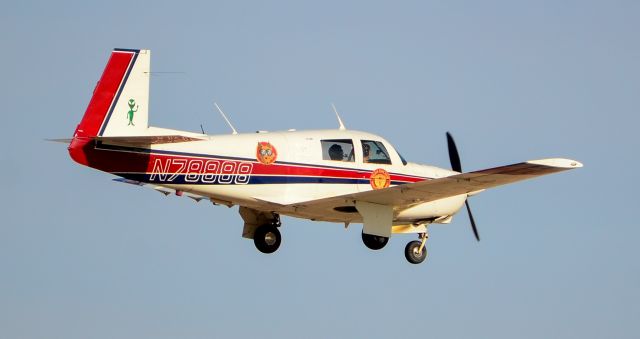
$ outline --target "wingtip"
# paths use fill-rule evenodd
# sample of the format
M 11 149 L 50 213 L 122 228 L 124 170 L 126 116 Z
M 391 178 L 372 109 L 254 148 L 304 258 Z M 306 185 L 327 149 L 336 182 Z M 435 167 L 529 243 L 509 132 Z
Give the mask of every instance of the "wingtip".
M 544 159 L 527 161 L 527 163 L 546 166 L 553 167 L 570 169 L 579 168 L 583 167 L 583 164 L 575 160 L 562 158 L 552 158 L 548 159 Z

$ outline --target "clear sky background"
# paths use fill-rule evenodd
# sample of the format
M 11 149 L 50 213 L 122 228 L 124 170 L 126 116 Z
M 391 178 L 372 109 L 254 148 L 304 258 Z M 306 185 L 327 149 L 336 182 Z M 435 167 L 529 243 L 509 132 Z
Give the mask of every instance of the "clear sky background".
M 0 338 L 378 338 L 401 337 L 466 338 L 638 338 L 640 313 L 640 262 L 638 258 L 638 138 L 640 83 L 640 2 L 634 1 L 297 1 L 107 2 L 9 1 L 0 10 L 0 96 L 2 103 L 0 174 L 4 181 L 0 204 Z M 372 253 L 360 241 L 360 224 L 344 230 L 342 225 L 285 218 L 281 250 L 271 256 L 258 253 L 251 241 L 241 238 L 242 222 L 236 210 L 112 182 L 112 176 L 73 164 L 64 145 L 44 142 L 45 138 L 69 138 L 82 116 L 112 48 L 151 48 L 153 71 L 185 73 L 154 75 L 151 83 L 150 122 L 156 126 L 198 131 L 201 123 L 209 134 L 230 132 L 211 104 L 216 99 L 240 131 L 338 128 L 329 103 L 335 102 L 348 128 L 376 133 L 390 140 L 409 161 L 449 167 L 444 132 L 452 131 L 467 171 L 544 157 L 567 157 L 583 161 L 585 168 L 491 190 L 470 199 L 483 241 L 475 242 L 466 214 L 457 215 L 452 224 L 431 226 L 428 261 L 420 265 L 407 264 L 402 251 L 412 236 L 394 236 L 384 250 Z

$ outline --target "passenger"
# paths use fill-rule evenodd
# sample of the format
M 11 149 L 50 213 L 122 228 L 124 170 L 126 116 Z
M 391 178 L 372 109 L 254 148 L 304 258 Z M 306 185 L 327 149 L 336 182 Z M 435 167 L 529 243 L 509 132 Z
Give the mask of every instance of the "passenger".
M 333 144 L 329 149 L 328 151 L 330 159 L 333 160 L 340 161 L 344 161 L 344 154 L 343 150 L 341 146 L 337 144 Z

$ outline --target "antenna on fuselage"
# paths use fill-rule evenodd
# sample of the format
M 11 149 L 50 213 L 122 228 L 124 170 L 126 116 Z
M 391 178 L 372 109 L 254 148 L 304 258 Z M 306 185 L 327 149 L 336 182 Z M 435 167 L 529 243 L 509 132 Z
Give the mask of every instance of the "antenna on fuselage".
M 225 114 L 221 109 L 215 101 L 214 104 L 214 105 L 219 112 L 230 127 L 232 130 L 232 134 L 238 134 L 236 130 L 229 120 Z
M 334 104 L 332 102 L 331 104 L 332 108 L 335 113 L 339 123 L 339 130 L 346 130 L 346 129 L 340 116 Z

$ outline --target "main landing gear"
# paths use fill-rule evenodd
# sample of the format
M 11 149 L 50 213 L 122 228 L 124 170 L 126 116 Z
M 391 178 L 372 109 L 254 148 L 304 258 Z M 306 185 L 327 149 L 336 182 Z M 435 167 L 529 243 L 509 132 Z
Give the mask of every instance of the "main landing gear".
M 282 239 L 281 235 L 278 229 L 281 225 L 280 215 L 274 212 L 262 211 L 246 207 L 240 206 L 239 213 L 244 221 L 244 225 L 242 235 L 244 238 L 253 239 L 256 249 L 263 253 L 274 253 L 280 246 Z
M 270 221 L 261 225 L 256 228 L 253 238 L 255 246 L 260 252 L 269 254 L 275 252 L 279 247 L 281 243 L 282 238 L 278 228 L 281 224 L 279 215 L 274 212 Z
M 387 237 L 368 234 L 362 232 L 362 240 L 366 247 L 367 247 L 372 250 L 379 250 L 383 248 L 388 242 L 389 238 Z
M 276 251 L 279 247 L 281 243 L 281 235 L 277 227 L 273 224 L 265 224 L 260 226 L 255 230 L 254 237 L 254 243 L 256 247 L 260 252 L 265 253 L 272 253 Z

